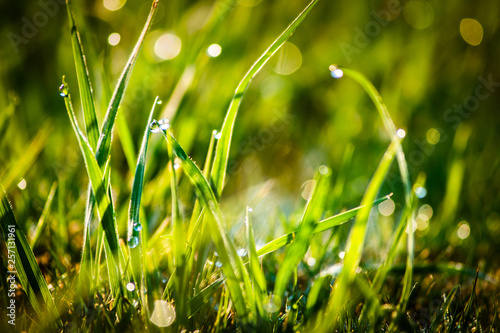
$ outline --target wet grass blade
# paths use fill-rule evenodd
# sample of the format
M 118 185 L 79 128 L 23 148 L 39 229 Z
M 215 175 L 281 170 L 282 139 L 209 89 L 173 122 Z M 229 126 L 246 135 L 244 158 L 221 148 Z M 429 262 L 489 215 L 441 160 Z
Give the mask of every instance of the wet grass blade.
M 148 144 L 150 135 L 150 125 L 158 100 L 158 96 L 155 100 L 150 112 L 145 128 L 137 162 L 133 184 L 131 198 L 129 207 L 128 230 L 128 241 L 130 252 L 131 265 L 135 281 L 139 289 L 142 304 L 143 308 L 148 306 L 145 293 L 145 285 L 144 252 L 143 245 L 147 242 L 144 240 L 143 227 L 140 220 L 140 213 L 141 201 L 144 184 L 144 177 Z M 142 312 L 144 315 L 147 311 Z
M 308 250 L 311 236 L 314 232 L 315 222 L 320 219 L 324 206 L 328 192 L 331 172 L 326 166 L 320 166 L 315 187 L 311 198 L 308 202 L 304 212 L 294 241 L 288 249 L 284 260 L 281 264 L 276 277 L 276 282 L 274 290 L 274 297 L 282 298 L 291 275 L 296 271 L 300 262 Z
M 92 150 L 89 145 L 87 140 L 79 128 L 76 117 L 74 113 L 67 85 L 63 79 L 63 88 L 64 99 L 70 121 L 77 138 L 84 159 L 87 172 L 92 186 L 93 192 L 97 201 L 98 214 L 110 248 L 113 255 L 117 256 L 120 250 L 118 243 L 118 234 L 113 212 L 104 182 L 103 175 Z
M 1 190 L 0 219 L 0 227 L 2 236 L 7 250 L 8 260 L 7 268 L 9 276 L 17 276 L 33 308 L 40 318 L 40 324 L 49 328 L 62 328 L 62 323 L 59 317 L 59 314 L 49 290 L 45 279 L 38 265 L 35 257 L 23 232 L 17 223 L 10 203 L 2 186 L 0 186 Z
M 171 133 L 166 131 L 161 131 L 168 143 L 172 145 L 173 152 L 181 161 L 184 172 L 188 177 L 195 188 L 201 203 L 206 209 L 208 215 L 207 222 L 214 242 L 216 246 L 222 266 L 222 270 L 226 278 L 226 284 L 229 290 L 234 305 L 240 319 L 244 324 L 248 319 L 248 314 L 244 294 L 240 284 L 244 279 L 245 269 L 240 257 L 237 255 L 235 247 L 224 230 L 222 214 L 216 198 L 208 182 L 194 162 L 190 159 Z
M 35 247 L 42 234 L 48 214 L 49 214 L 50 210 L 55 194 L 57 187 L 57 182 L 54 182 L 52 186 L 46 201 L 41 215 L 38 221 L 34 237 L 33 238 L 30 243 L 31 248 Z
M 99 136 L 99 130 L 95 107 L 94 97 L 85 55 L 79 32 L 77 28 L 74 16 L 69 4 L 68 0 L 66 4 L 68 16 L 72 47 L 77 77 L 84 117 L 86 132 L 89 142 L 90 147 L 95 150 L 96 149 Z
M 230 105 L 225 117 L 221 132 L 221 136 L 218 141 L 215 156 L 214 163 L 211 174 L 211 180 L 217 199 L 221 195 L 224 185 L 232 136 L 238 110 L 245 92 L 252 80 L 255 76 L 293 33 L 319 0 L 312 0 L 309 4 L 268 48 L 251 67 L 240 82 L 231 101 Z
M 349 221 L 356 216 L 356 215 L 363 206 L 359 206 L 350 210 L 322 220 L 318 222 L 314 225 L 313 234 L 325 231 L 334 227 L 340 225 Z M 277 250 L 288 244 L 292 243 L 295 239 L 296 231 L 279 237 L 273 240 L 266 244 L 261 248 L 257 251 L 257 255 L 260 257 Z M 371 203 L 370 207 L 375 206 L 381 203 L 390 198 L 390 194 L 386 196 L 378 199 Z
M 97 147 L 96 158 L 100 166 L 106 161 L 110 151 L 111 139 L 117 113 L 127 87 L 129 79 L 141 48 L 152 23 L 158 4 L 158 0 L 154 0 L 148 18 L 140 36 L 132 52 L 116 86 L 106 113 Z
M 342 270 L 335 282 L 328 303 L 325 316 L 328 320 L 323 320 L 320 326 L 320 332 L 325 332 L 330 330 L 332 325 L 336 325 L 337 319 L 343 312 L 343 307 L 348 296 L 356 275 L 356 271 L 359 266 L 366 236 L 367 226 L 369 215 L 371 208 L 369 204 L 374 201 L 376 195 L 380 188 L 392 162 L 396 154 L 397 148 L 400 144 L 398 137 L 394 137 L 382 159 L 365 193 L 361 203 L 362 208 L 359 211 L 346 244 L 344 263 Z

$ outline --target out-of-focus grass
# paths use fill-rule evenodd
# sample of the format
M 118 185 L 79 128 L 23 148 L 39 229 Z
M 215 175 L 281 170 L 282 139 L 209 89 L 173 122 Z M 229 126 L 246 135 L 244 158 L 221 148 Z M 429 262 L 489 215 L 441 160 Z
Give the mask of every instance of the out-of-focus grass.
M 143 162 L 142 198 L 133 211 L 133 220 L 142 221 L 143 282 L 138 283 L 135 268 L 139 262 L 127 248 L 130 199 L 135 187 L 137 155 L 155 96 L 162 98 L 154 117 L 170 119 L 171 129 L 183 150 L 200 167 L 207 158 L 204 176 L 210 183 L 211 158 L 206 152 L 218 142 L 211 132 L 220 128 L 238 83 L 253 63 L 307 3 L 303 2 L 241 0 L 185 3 L 161 2 L 122 101 L 110 150 L 112 158 L 97 160 L 103 179 L 94 182 L 113 185 L 104 194 L 116 214 L 117 250 L 124 253 L 121 282 L 112 287 L 120 306 L 108 302 L 110 272 L 104 265 L 94 265 L 96 297 L 81 296 L 73 286 L 81 268 L 88 175 L 57 88 L 64 73 L 71 89 L 77 119 L 94 154 L 97 146 L 94 122 L 102 124 L 115 86 L 149 12 L 150 3 L 128 1 L 116 12 L 104 8 L 105 1 L 71 3 L 80 36 L 69 32 L 65 7 L 54 1 L 56 10 L 28 41 L 13 47 L 8 33 L 22 35 L 25 22 L 44 9 L 37 2 L 0 4 L 0 35 L 4 37 L 0 66 L 0 179 L 11 201 L 20 231 L 26 235 L 65 327 L 109 328 L 118 316 L 118 328 L 140 329 L 151 317 L 155 300 L 173 301 L 179 313 L 174 327 L 217 331 L 235 327 L 234 308 L 240 314 L 251 308 L 246 328 L 302 330 L 307 321 L 323 313 L 343 263 L 352 223 L 335 224 L 294 244 L 255 260 L 271 243 L 283 245 L 280 236 L 306 234 L 301 223 L 316 182 L 313 177 L 320 164 L 329 166 L 332 174 L 325 199 L 313 230 L 325 225 L 329 218 L 359 205 L 390 139 L 368 96 L 350 78 L 332 79 L 327 68 L 333 61 L 364 74 L 379 91 L 397 126 L 407 132 L 402 144 L 414 189 L 422 195 L 417 175 L 424 175 L 426 194 L 415 206 L 415 263 L 413 281 L 403 293 L 401 273 L 406 267 L 406 245 L 394 241 L 394 234 L 407 235 L 400 221 L 409 218 L 404 186 L 395 164 L 390 170 L 378 194 L 395 193 L 369 213 L 366 236 L 355 280 L 349 279 L 353 301 L 341 309 L 344 329 L 359 327 L 360 304 L 376 304 L 365 315 L 381 328 L 441 329 L 452 325 L 491 331 L 498 323 L 498 288 L 500 217 L 498 133 L 498 38 L 497 1 L 446 4 L 423 1 L 375 1 L 357 4 L 320 1 L 295 33 L 253 79 L 241 104 L 230 143 L 226 178 L 219 176 L 214 192 L 231 253 L 228 258 L 212 245 L 208 203 L 195 205 L 197 197 L 182 162 L 168 153 L 169 145 L 158 135 L 151 135 Z M 484 34 L 478 46 L 469 45 L 460 34 L 460 21 L 471 17 L 480 23 Z M 220 277 L 230 275 L 228 265 L 249 278 L 236 305 L 227 290 L 237 291 Z M 87 241 L 93 264 L 99 262 L 102 241 L 95 210 Z M 18 322 L 26 329 L 33 323 L 28 303 L 18 311 Z M 180 39 L 180 52 L 171 61 L 160 58 L 176 46 Z M 220 44 L 222 53 L 212 58 L 207 55 L 208 45 Z M 115 47 L 107 41 L 114 31 L 122 37 Z M 182 260 L 182 250 L 187 256 L 184 270 L 175 271 Z M 293 271 L 277 278 L 282 264 Z M 396 305 L 405 293 L 406 312 Z M 244 253 L 240 263 L 227 261 Z M 2 262 L 1 271 L 4 282 L 7 262 Z M 126 290 L 128 282 L 136 282 L 134 291 Z M 87 72 L 93 88 L 93 100 L 86 77 Z M 6 298 L 6 284 L 2 284 L 1 298 Z M 265 294 L 277 287 L 280 295 Z M 19 290 L 17 299 L 29 300 Z M 480 268 L 476 286 L 473 273 Z M 271 319 L 262 325 L 258 317 Z M 298 257 L 289 259 L 291 249 Z

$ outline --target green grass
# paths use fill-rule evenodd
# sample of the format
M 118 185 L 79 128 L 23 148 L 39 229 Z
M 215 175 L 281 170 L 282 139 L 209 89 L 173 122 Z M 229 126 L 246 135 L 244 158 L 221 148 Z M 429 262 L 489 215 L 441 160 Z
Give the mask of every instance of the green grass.
M 75 69 L 63 76 L 57 110 L 68 116 L 40 127 L 34 136 L 5 132 L 23 143 L 1 141 L 1 146 L 13 158 L 0 160 L 0 181 L 3 185 L 0 210 L 1 248 L 8 255 L 0 261 L 2 311 L 11 299 L 7 277 L 14 268 L 20 289 L 16 290 L 16 327 L 23 331 L 282 332 L 464 332 L 470 331 L 495 332 L 498 324 L 498 285 L 493 263 L 477 262 L 475 254 L 458 263 L 448 252 L 465 244 L 481 246 L 481 242 L 467 243 L 456 230 L 463 203 L 460 196 L 470 161 L 465 158 L 471 130 L 460 125 L 451 144 L 449 165 L 445 167 L 446 185 L 441 192 L 442 201 L 428 227 L 421 212 L 427 199 L 418 194 L 418 188 L 432 188 L 433 173 L 415 172 L 414 149 L 408 152 L 411 126 L 402 113 L 389 111 L 395 92 L 377 89 L 380 79 L 348 66 L 330 65 L 330 70 L 342 70 L 343 77 L 332 80 L 326 62 L 315 88 L 288 88 L 298 96 L 294 107 L 305 110 L 306 117 L 297 120 L 286 110 L 275 120 L 272 112 L 288 107 L 282 87 L 292 84 L 271 71 L 286 55 L 284 44 L 307 39 L 326 2 L 314 0 L 294 13 L 287 12 L 289 25 L 273 22 L 254 39 L 257 43 L 243 53 L 248 72 L 233 71 L 228 59 L 209 59 L 204 50 L 217 39 L 224 47 L 226 21 L 236 28 L 226 31 L 229 41 L 235 33 L 249 34 L 252 29 L 231 20 L 254 19 L 248 12 L 240 13 L 236 2 L 217 1 L 211 10 L 194 8 L 205 15 L 205 23 L 184 36 L 195 36 L 182 55 L 159 70 L 169 70 L 165 82 L 156 85 L 147 80 L 145 61 L 153 62 L 151 52 L 169 12 L 154 0 L 146 17 L 145 7 L 138 10 L 144 29 L 130 25 L 128 33 L 134 36 L 135 45 L 128 45 L 129 60 L 122 53 L 114 58 L 99 51 L 89 34 L 100 25 L 85 27 L 79 3 L 65 4 L 70 33 L 63 35 L 64 55 Z M 343 112 L 360 114 L 373 128 L 352 138 L 348 134 L 357 124 L 348 121 L 334 126 L 335 143 L 325 125 Z M 30 173 L 39 178 L 39 195 L 31 206 L 19 179 Z M 329 103 L 340 103 L 331 118 L 317 119 L 307 113 L 310 103 L 325 109 Z M 0 132 L 14 125 L 16 102 L 13 97 L 0 118 Z M 166 98 L 137 97 L 137 90 L 151 89 Z M 53 178 L 32 167 L 41 164 L 55 170 Z M 314 62 L 313 53 L 305 53 L 301 61 Z M 495 214 L 486 216 L 494 233 Z M 56 151 L 63 149 L 70 151 L 64 161 Z M 217 75 L 218 71 L 235 72 L 227 78 Z M 336 148 L 331 158 L 320 152 Z M 269 98 L 274 89 L 282 93 L 275 99 Z M 303 89 L 320 101 L 311 101 Z M 258 161 L 263 150 L 267 161 Z M 405 138 L 397 128 L 407 129 Z M 306 146 L 308 153 L 295 153 Z M 310 83 L 294 82 L 297 87 Z M 262 12 L 257 17 L 269 20 Z

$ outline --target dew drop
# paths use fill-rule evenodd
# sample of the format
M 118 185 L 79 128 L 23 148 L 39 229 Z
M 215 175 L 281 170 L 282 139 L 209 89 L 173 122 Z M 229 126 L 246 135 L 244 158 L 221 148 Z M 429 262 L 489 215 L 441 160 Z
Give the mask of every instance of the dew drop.
M 156 104 L 160 105 L 164 102 L 162 100 L 158 99 L 156 103 Z
M 241 248 L 240 250 L 239 248 L 237 252 L 238 256 L 243 257 L 247 255 L 247 250 L 245 248 Z
M 332 77 L 338 79 L 342 77 L 343 77 L 344 73 L 343 73 L 342 69 L 341 69 L 334 65 L 330 65 L 329 67 L 330 73 Z
M 129 282 L 128 284 L 127 282 L 126 289 L 131 292 L 135 290 L 135 284 L 131 282 Z
M 214 131 L 213 134 L 215 139 L 218 140 L 221 138 L 222 134 L 221 132 Z
M 248 212 L 253 212 L 253 208 L 249 207 L 247 208 Z
M 137 237 L 134 236 L 129 239 L 128 244 L 129 248 L 133 248 L 137 247 L 138 243 L 139 245 L 139 241 L 138 237 Z
M 176 317 L 175 306 L 174 308 L 173 304 L 164 300 L 156 300 L 155 303 L 154 310 L 151 316 L 151 322 L 160 327 L 167 327 L 171 325 L 175 321 Z
M 427 194 L 427 192 L 426 188 L 420 186 L 420 187 L 415 188 L 415 192 L 416 196 L 420 199 L 424 198 Z
M 166 119 L 162 119 L 158 121 L 158 124 L 161 130 L 166 131 L 168 128 L 169 130 L 170 125 L 169 120 L 165 118 Z
M 406 133 L 404 129 L 398 129 L 396 133 L 399 138 L 403 139 L 406 135 Z
M 142 225 L 139 223 L 135 223 L 133 227 L 134 231 L 139 232 L 142 230 Z
M 214 263 L 211 261 L 206 262 L 208 263 L 208 265 L 212 266 Z
M 219 261 L 218 260 L 215 264 L 216 267 L 218 268 L 222 267 L 223 264 Z
M 157 120 L 153 120 L 150 125 L 150 130 L 152 133 L 156 133 L 160 131 L 160 127 Z
M 60 96 L 64 97 L 68 97 L 68 90 L 65 84 L 63 84 L 65 83 L 61 84 L 59 88 Z
M 214 254 L 217 258 L 218 256 L 219 255 L 217 251 L 214 251 Z
M 173 168 L 176 170 L 180 168 L 180 164 L 176 163 L 174 163 Z

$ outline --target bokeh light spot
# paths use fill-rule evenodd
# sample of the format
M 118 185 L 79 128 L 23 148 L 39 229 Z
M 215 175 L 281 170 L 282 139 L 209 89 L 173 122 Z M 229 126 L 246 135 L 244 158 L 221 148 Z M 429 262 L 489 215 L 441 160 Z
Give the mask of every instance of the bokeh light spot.
M 154 310 L 151 316 L 151 322 L 160 327 L 167 327 L 171 325 L 175 320 L 176 316 L 175 307 L 170 303 L 164 300 L 156 300 L 155 303 Z
M 398 129 L 396 132 L 397 136 L 402 139 L 406 136 L 406 133 L 404 129 Z
M 26 189 L 27 183 L 25 179 L 23 177 L 18 184 L 19 185 L 17 185 L 19 189 L 23 190 Z
M 430 128 L 427 132 L 426 134 L 426 138 L 428 143 L 434 145 L 438 143 L 440 139 L 440 134 L 438 130 L 434 128 Z
M 463 39 L 469 44 L 475 46 L 480 44 L 483 38 L 483 29 L 481 24 L 476 20 L 469 18 L 464 18 L 460 23 L 460 32 Z
M 301 67 L 302 63 L 302 56 L 300 50 L 293 44 L 289 42 L 285 42 L 284 44 L 277 53 L 274 64 L 273 69 L 276 73 L 284 75 L 289 75 L 293 73 Z
M 115 11 L 120 9 L 125 5 L 126 1 L 127 0 L 103 0 L 103 4 L 106 9 L 110 11 Z
M 154 49 L 156 54 L 160 59 L 165 60 L 170 60 L 176 57 L 180 53 L 182 44 L 181 39 L 177 36 L 171 33 L 165 33 L 158 38 L 155 43 Z
M 462 221 L 461 223 L 460 221 L 457 231 L 457 236 L 461 239 L 466 239 L 470 234 L 470 229 L 469 225 L 466 221 Z
M 429 3 L 425 1 L 414 0 L 407 2 L 404 6 L 404 15 L 407 22 L 413 27 L 420 30 L 429 27 L 433 23 L 434 17 L 434 12 L 433 8 Z
M 389 199 L 379 204 L 378 207 L 379 212 L 384 216 L 388 216 L 392 215 L 395 209 L 395 204 L 393 200 Z
M 120 34 L 118 33 L 113 33 L 109 35 L 108 39 L 108 43 L 113 46 L 115 46 L 120 42 L 121 38 Z
M 212 58 L 218 57 L 221 53 L 222 50 L 220 45 L 216 44 L 211 44 L 207 49 L 207 55 Z

